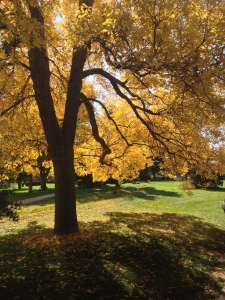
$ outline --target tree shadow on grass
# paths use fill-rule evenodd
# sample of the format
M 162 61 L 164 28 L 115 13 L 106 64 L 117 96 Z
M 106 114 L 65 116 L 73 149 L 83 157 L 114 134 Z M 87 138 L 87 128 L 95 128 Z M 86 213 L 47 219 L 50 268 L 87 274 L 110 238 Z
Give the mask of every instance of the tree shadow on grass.
M 129 186 L 113 187 L 107 186 L 109 187 L 96 188 L 98 189 L 92 188 L 86 189 L 82 191 L 82 188 L 78 189 L 77 197 L 77 201 L 81 203 L 89 202 L 93 202 L 102 200 L 118 198 L 118 197 L 122 198 L 124 197 L 132 199 L 133 198 L 139 198 L 143 200 L 153 200 L 157 199 L 158 196 L 169 197 L 180 197 L 182 194 L 178 192 L 174 192 L 163 190 L 158 190 L 153 187 L 140 187 L 137 185 L 132 185 L 134 186 Z
M 129 193 L 134 197 L 135 197 L 147 200 L 154 200 L 157 196 L 174 197 L 180 197 L 181 195 L 181 193 L 177 192 L 173 192 L 165 190 L 158 190 L 153 187 L 132 187 L 128 186 L 130 187 L 121 187 L 121 192 L 126 191 L 124 192 Z
M 219 296 L 222 280 L 212 276 L 216 272 L 223 274 L 225 267 L 224 251 L 225 245 L 225 232 L 194 217 L 174 214 L 164 214 L 160 215 L 145 213 L 115 213 L 107 213 L 108 221 L 104 222 L 93 222 L 80 224 L 82 234 L 62 237 L 53 235 L 49 230 L 42 228 L 36 223 L 30 224 L 29 228 L 11 236 L 0 237 L 1 256 L 0 273 L 0 299 L 4 300 L 11 299 L 76 299 L 80 300 L 99 299 L 155 299 L 187 300 L 204 299 L 215 299 Z
M 211 187 L 207 188 L 208 191 L 212 191 L 221 192 L 225 193 L 225 187 Z
M 182 194 L 178 192 L 174 192 L 163 190 L 158 190 L 153 187 L 144 186 L 140 187 L 136 184 L 132 186 L 123 186 L 119 187 L 107 186 L 103 186 L 95 188 L 77 188 L 77 192 L 76 196 L 77 198 L 77 202 L 81 203 L 94 202 L 110 199 L 121 198 L 125 197 L 132 200 L 134 198 L 139 198 L 143 200 L 156 200 L 158 196 L 169 197 L 181 197 Z M 49 199 L 23 204 L 27 206 L 32 205 L 43 206 L 47 204 L 54 203 L 55 199 L 50 197 Z

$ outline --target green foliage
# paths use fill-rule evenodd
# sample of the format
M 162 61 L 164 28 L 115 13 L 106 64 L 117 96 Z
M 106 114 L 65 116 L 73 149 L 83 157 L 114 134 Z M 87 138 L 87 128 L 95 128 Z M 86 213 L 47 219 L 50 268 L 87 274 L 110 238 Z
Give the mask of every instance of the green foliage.
M 17 222 L 19 220 L 18 209 L 20 208 L 20 204 L 17 202 L 13 203 L 9 203 L 9 202 L 7 199 L 9 191 L 7 190 L 4 190 L 0 191 L 0 219 L 4 218 L 8 218 L 12 220 Z

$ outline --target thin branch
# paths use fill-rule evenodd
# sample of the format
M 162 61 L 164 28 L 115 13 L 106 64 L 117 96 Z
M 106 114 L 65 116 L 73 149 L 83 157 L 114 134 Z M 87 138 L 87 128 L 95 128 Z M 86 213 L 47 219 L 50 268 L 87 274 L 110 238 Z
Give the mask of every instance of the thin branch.
M 102 107 L 106 114 L 109 120 L 111 120 L 115 126 L 116 129 L 124 141 L 126 142 L 127 146 L 131 146 L 131 145 L 127 140 L 126 138 L 121 131 L 118 126 L 116 122 L 110 115 L 110 114 L 104 104 L 100 101 L 96 99 L 89 98 L 89 100 L 90 100 L 97 103 Z
M 31 98 L 35 96 L 33 95 L 28 96 L 30 97 L 26 96 L 25 96 L 21 98 L 14 103 L 6 109 L 1 112 L 0 113 L 0 117 L 1 117 L 11 110 L 12 109 L 16 107 L 20 104 L 25 100 L 29 98 Z
M 103 152 L 100 158 L 100 162 L 103 164 L 107 164 L 106 163 L 103 159 L 107 156 L 106 155 L 111 153 L 111 151 L 108 145 L 107 145 L 102 137 L 100 137 L 94 111 L 93 107 L 91 103 L 87 97 L 82 93 L 81 94 L 81 98 L 87 110 L 89 117 L 90 122 L 92 129 L 93 135 L 96 141 L 99 142 L 103 149 Z
M 18 62 L 20 65 L 29 71 L 31 71 L 30 67 L 24 63 L 20 62 Z
M 162 112 L 162 110 L 158 111 L 160 112 L 154 112 L 151 110 L 146 108 L 144 104 L 144 101 L 137 95 L 132 92 L 129 87 L 126 86 L 127 81 L 121 81 L 110 74 L 104 70 L 100 68 L 94 68 L 92 69 L 83 71 L 83 78 L 85 78 L 91 75 L 100 75 L 109 80 L 113 88 L 119 97 L 128 101 L 131 101 L 129 97 L 125 94 L 123 93 L 119 87 L 119 86 L 126 90 L 130 96 L 139 100 L 140 100 L 143 106 L 143 107 L 138 106 L 133 104 L 133 107 L 142 111 L 148 113 L 152 115 L 160 115 Z

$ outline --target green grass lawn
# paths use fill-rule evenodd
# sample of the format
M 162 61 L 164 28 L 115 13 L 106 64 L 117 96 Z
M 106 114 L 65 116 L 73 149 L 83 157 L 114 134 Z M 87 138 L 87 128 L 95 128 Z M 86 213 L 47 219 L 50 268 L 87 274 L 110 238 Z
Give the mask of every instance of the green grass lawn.
M 61 299 L 65 300 L 132 299 L 172 299 L 177 300 L 218 299 L 225 284 L 225 215 L 220 207 L 225 195 L 225 189 L 205 190 L 194 190 L 193 196 L 188 196 L 185 191 L 179 188 L 180 182 L 163 181 L 145 183 L 125 184 L 118 188 L 111 186 L 87 189 L 77 188 L 77 208 L 80 227 L 80 235 L 72 235 L 63 237 L 52 235 L 54 207 L 54 199 L 43 200 L 22 206 L 20 213 L 20 221 L 16 223 L 5 220 L 0 224 L 0 299 Z

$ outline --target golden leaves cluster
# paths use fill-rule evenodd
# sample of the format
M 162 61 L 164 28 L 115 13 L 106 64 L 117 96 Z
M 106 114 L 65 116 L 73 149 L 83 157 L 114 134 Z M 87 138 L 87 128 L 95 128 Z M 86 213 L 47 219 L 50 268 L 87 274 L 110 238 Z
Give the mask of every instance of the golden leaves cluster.
M 1 21 L 0 40 L 0 81 L 1 111 L 22 98 L 33 98 L 32 82 L 29 76 L 29 70 L 23 67 L 29 65 L 27 53 L 29 47 L 44 47 L 49 58 L 51 77 L 50 85 L 59 125 L 63 120 L 71 63 L 71 54 L 79 47 L 87 47 L 88 55 L 85 69 L 98 68 L 106 69 L 117 78 L 126 81 L 130 90 L 135 96 L 128 95 L 127 90 L 120 88 L 136 108 L 143 121 L 148 125 L 148 130 L 141 120 L 137 119 L 134 111 L 125 99 L 119 99 L 109 81 L 94 77 L 83 82 L 83 91 L 87 97 L 99 99 L 106 107 L 111 118 L 115 123 L 106 115 L 102 107 L 95 108 L 95 112 L 100 134 L 113 152 L 106 157 L 106 165 L 100 165 L 99 158 L 102 153 L 102 149 L 92 136 L 91 128 L 85 108 L 81 104 L 75 144 L 75 169 L 79 175 L 93 173 L 94 180 L 104 180 L 110 176 L 120 179 L 122 174 L 125 179 L 136 177 L 139 170 L 149 163 L 148 157 L 162 156 L 164 160 L 164 169 L 172 173 L 185 174 L 193 163 L 204 162 L 204 168 L 209 168 L 219 162 L 219 158 L 224 156 L 223 152 L 215 147 L 216 143 L 223 143 L 223 124 L 225 120 L 224 107 L 224 46 L 225 26 L 224 22 L 225 2 L 213 0 L 208 1 L 188 0 L 171 1 L 163 0 L 156 1 L 148 0 L 94 1 L 92 8 L 85 4 L 79 5 L 79 1 L 57 0 L 48 0 L 10 1 L 2 0 L 0 4 Z M 25 109 L 30 118 L 26 119 L 23 110 L 19 111 L 21 125 L 14 117 L 13 134 L 17 133 L 21 141 L 32 139 L 26 135 L 34 127 L 39 136 L 32 140 L 43 139 L 43 134 L 35 105 L 31 102 L 30 107 Z M 29 4 L 34 7 L 40 5 L 44 20 L 44 25 L 31 18 L 28 9 Z M 33 158 L 42 148 L 33 154 L 33 149 L 23 151 Z M 6 43 L 10 46 L 10 54 L 3 47 Z M 41 34 L 45 30 L 45 40 Z M 13 46 L 14 41 L 18 38 L 17 44 Z M 116 123 L 120 132 L 116 131 Z

